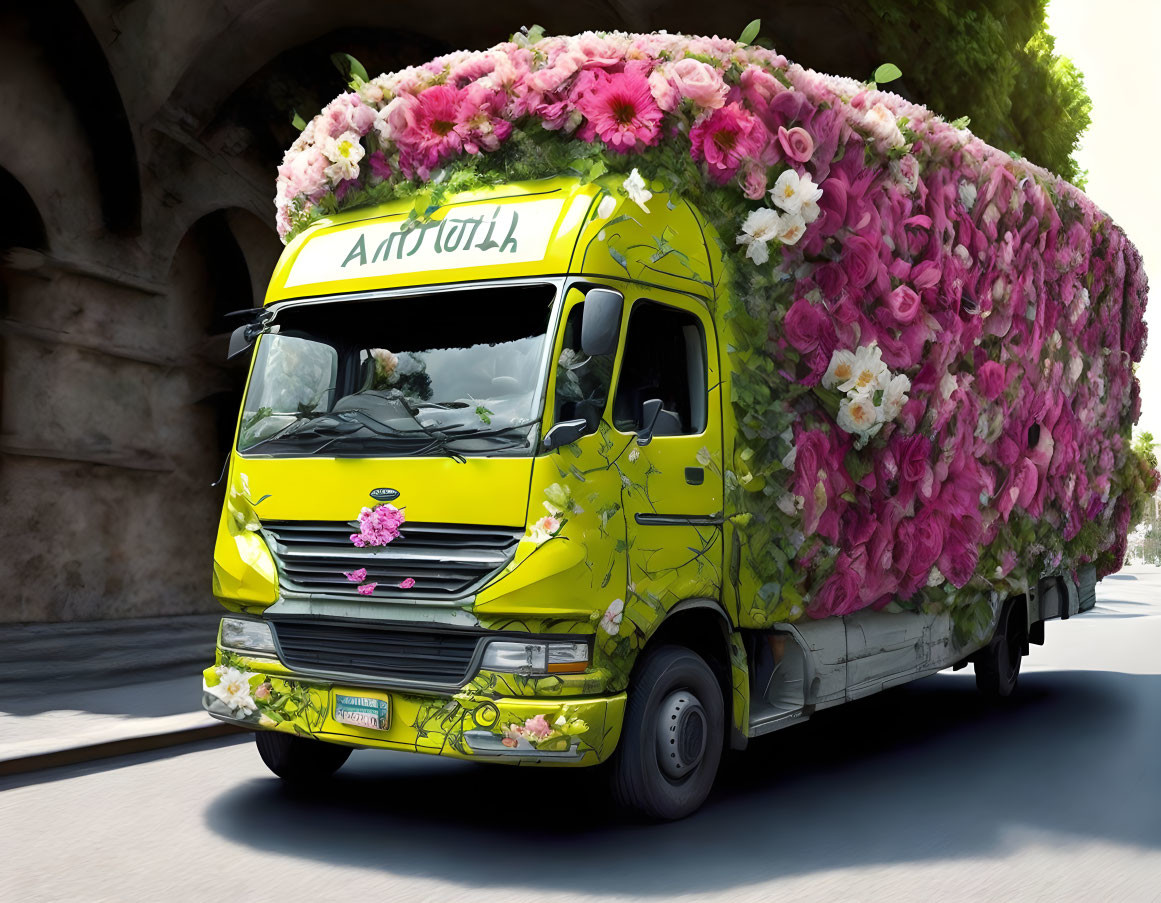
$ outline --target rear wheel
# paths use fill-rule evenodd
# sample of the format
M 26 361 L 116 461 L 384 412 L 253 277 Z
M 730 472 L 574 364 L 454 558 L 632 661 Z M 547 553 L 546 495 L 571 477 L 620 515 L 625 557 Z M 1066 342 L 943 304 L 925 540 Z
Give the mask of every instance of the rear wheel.
M 974 655 L 974 664 L 977 687 L 985 696 L 996 699 L 1009 697 L 1016 689 L 1021 666 L 1024 646 L 1024 630 L 1021 607 L 1009 602 L 1004 611 L 991 642 Z
M 659 819 L 677 819 L 692 813 L 703 803 L 712 786 L 722 754 L 724 734 L 724 703 L 719 682 L 706 662 L 697 654 L 680 646 L 662 646 L 647 652 L 630 692 L 621 739 L 611 765 L 612 794 L 622 805 Z
M 272 731 L 258 731 L 255 735 L 256 746 L 263 761 L 272 772 L 286 781 L 297 784 L 307 784 L 327 779 L 344 764 L 352 752 L 351 748 Z

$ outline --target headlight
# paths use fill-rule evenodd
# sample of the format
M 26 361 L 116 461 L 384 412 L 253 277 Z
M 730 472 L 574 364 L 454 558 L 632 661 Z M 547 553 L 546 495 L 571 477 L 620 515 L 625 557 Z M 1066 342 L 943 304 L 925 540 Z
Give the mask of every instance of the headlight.
M 220 644 L 224 647 L 246 652 L 253 652 L 269 655 L 276 655 L 276 650 L 269 625 L 262 621 L 232 618 L 223 618 L 221 622 L 220 635 Z
M 487 645 L 481 664 L 481 669 L 502 672 L 518 673 L 530 676 L 563 673 L 580 673 L 587 669 L 589 662 L 589 645 L 583 642 L 555 643 L 534 643 L 503 641 L 492 641 Z

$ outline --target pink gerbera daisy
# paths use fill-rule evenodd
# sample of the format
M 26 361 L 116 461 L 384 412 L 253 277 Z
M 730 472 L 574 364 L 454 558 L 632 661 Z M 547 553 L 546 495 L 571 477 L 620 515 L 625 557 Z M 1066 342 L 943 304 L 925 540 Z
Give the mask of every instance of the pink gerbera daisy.
M 416 95 L 401 95 L 396 101 L 397 106 L 389 112 L 388 118 L 401 154 L 401 163 L 407 172 L 418 174 L 421 179 L 428 178 L 432 169 L 463 150 L 463 138 L 458 126 L 459 91 L 452 86 L 444 84 L 430 87 Z
M 660 124 L 664 114 L 654 99 L 647 78 L 637 70 L 611 74 L 603 71 L 584 72 L 578 80 L 575 95 L 575 105 L 588 120 L 579 133 L 584 140 L 591 142 L 596 135 L 613 150 L 624 153 L 658 142 L 661 133 Z
M 694 160 L 705 160 L 708 176 L 719 184 L 725 184 L 734 176 L 745 159 L 757 157 L 766 141 L 766 130 L 761 121 L 737 103 L 731 103 L 717 110 L 690 131 L 691 151 Z

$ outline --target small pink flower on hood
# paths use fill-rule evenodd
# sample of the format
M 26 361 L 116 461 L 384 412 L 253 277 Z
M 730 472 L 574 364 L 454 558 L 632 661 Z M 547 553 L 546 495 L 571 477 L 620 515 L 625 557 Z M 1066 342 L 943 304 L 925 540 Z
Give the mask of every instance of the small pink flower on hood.
M 368 583 L 358 586 L 356 591 L 362 595 L 371 595 L 377 586 L 377 583 L 371 582 L 373 583 Z
M 360 568 L 350 572 L 342 572 L 349 582 L 358 583 L 365 581 L 367 574 L 366 568 Z
M 414 586 L 416 581 L 412 578 L 408 577 L 399 583 L 399 588 L 404 589 L 409 589 Z

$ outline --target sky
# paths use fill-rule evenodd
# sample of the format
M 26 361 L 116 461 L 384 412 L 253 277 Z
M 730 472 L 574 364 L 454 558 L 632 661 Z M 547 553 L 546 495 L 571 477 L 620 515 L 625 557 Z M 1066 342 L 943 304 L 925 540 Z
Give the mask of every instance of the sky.
M 1083 136 L 1077 158 L 1080 168 L 1088 171 L 1086 193 L 1118 223 L 1141 252 L 1153 292 L 1145 315 L 1149 328 L 1149 343 L 1137 373 L 1141 384 L 1143 405 L 1136 431 L 1148 430 L 1161 440 L 1161 230 L 1157 214 L 1161 209 L 1161 180 L 1154 168 L 1154 158 L 1161 146 L 1161 118 L 1157 115 L 1153 88 L 1157 81 L 1156 62 L 1161 53 L 1161 2 L 1157 0 L 1049 0 L 1047 29 L 1056 39 L 1056 52 L 1070 58 L 1083 74 L 1093 105 L 1091 126 Z

